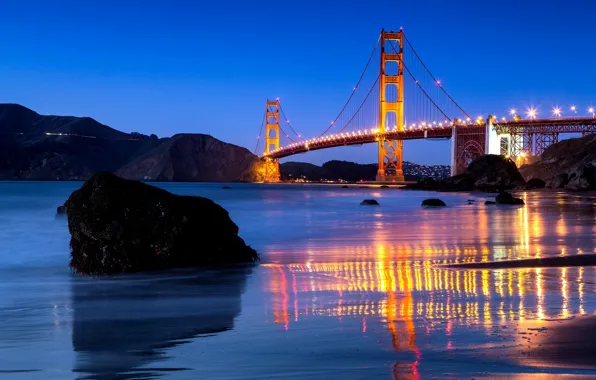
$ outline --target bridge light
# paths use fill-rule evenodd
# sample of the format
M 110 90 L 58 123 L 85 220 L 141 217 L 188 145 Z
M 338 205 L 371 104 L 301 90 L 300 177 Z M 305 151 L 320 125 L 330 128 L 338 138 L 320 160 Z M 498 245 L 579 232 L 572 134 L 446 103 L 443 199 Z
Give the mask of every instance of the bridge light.
M 441 86 L 441 82 L 442 81 L 438 80 L 436 82 L 438 86 Z
M 536 119 L 537 115 L 537 109 L 533 108 L 529 108 L 531 109 L 528 109 L 526 115 L 527 113 L 528 118 L 532 119 Z
M 595 115 L 595 109 L 594 107 L 590 107 L 588 110 L 588 111 L 592 116 L 594 119 Z
M 572 105 L 570 108 L 570 109 L 573 113 L 577 113 L 577 109 L 575 105 Z
M 506 121 L 506 118 L 504 117 L 502 117 L 502 121 Z
M 466 119 L 467 122 L 470 122 L 471 120 L 468 116 Z
M 553 110 L 553 115 L 557 117 L 560 117 L 561 115 L 561 109 L 558 107 L 554 107 Z
M 513 108 L 512 109 L 511 108 L 509 112 L 510 114 L 510 115 L 515 117 L 517 112 L 517 110 Z

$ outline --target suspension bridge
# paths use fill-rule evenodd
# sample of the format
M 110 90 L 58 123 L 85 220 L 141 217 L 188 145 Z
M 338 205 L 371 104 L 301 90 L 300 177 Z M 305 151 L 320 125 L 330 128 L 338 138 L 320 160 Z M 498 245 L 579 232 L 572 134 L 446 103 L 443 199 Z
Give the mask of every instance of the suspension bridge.
M 523 119 L 511 109 L 511 119 L 498 119 L 494 116 L 472 118 L 452 97 L 424 63 L 402 30 L 397 32 L 382 30 L 363 70 L 345 103 L 330 124 L 325 126 L 319 135 L 305 140 L 291 124 L 285 113 L 279 100 L 267 100 L 255 153 L 262 151 L 261 157 L 265 163 L 265 176 L 267 183 L 280 181 L 279 160 L 286 157 L 310 151 L 343 146 L 373 143 L 378 144 L 378 163 L 377 182 L 404 182 L 402 165 L 403 145 L 404 140 L 425 139 L 451 139 L 451 175 L 462 174 L 473 159 L 484 154 L 498 154 L 510 157 L 519 163 L 531 156 L 540 154 L 550 145 L 558 142 L 560 133 L 596 133 L 596 121 L 594 109 L 590 108 L 591 117 L 562 118 L 560 109 L 555 108 L 553 119 L 536 119 L 536 110 L 529 110 L 528 119 Z M 380 62 L 379 69 L 372 69 L 374 62 Z

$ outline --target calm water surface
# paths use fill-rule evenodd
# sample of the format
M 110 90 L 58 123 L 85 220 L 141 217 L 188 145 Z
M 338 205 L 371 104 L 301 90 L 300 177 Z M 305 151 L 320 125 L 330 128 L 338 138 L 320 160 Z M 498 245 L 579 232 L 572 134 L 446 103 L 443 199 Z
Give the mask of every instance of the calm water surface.
M 233 185 L 233 190 L 221 190 L 217 184 L 161 184 L 174 193 L 207 196 L 228 209 L 243 238 L 263 255 L 261 264 L 254 268 L 229 268 L 221 271 L 181 270 L 158 274 L 91 279 L 74 276 L 68 271 L 68 233 L 66 220 L 54 216 L 56 209 L 80 183 L 0 183 L 0 379 L 134 379 L 157 378 L 186 379 L 411 379 L 440 378 L 593 378 L 596 372 L 588 366 L 563 363 L 540 363 L 523 355 L 542 327 L 596 311 L 595 268 L 491 270 L 447 270 L 441 264 L 591 253 L 595 251 L 596 200 L 564 193 L 523 193 L 527 207 L 505 208 L 484 205 L 485 194 L 439 194 L 450 206 L 444 209 L 421 209 L 420 201 L 438 194 L 373 188 L 342 189 L 335 187 Z M 360 207 L 359 202 L 366 198 L 378 199 L 381 207 Z

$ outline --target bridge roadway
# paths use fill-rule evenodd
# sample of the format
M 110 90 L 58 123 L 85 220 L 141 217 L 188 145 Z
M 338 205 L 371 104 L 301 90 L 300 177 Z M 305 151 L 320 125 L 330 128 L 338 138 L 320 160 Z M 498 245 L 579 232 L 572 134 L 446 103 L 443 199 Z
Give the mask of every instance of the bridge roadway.
M 493 125 L 498 135 L 509 134 L 569 133 L 596 133 L 596 118 L 592 117 L 582 118 L 561 118 L 545 119 L 494 121 Z M 315 150 L 341 146 L 358 145 L 377 142 L 381 134 L 377 132 L 346 132 L 293 143 L 269 154 L 268 158 L 279 159 L 289 156 Z M 391 140 L 402 140 L 448 138 L 452 138 L 453 126 L 435 127 L 428 128 L 414 128 L 401 131 L 389 131 L 384 133 L 385 138 Z M 474 128 L 485 124 L 471 124 L 467 125 Z M 466 125 L 460 125 L 459 128 L 465 128 Z
M 310 151 L 340 146 L 358 145 L 377 142 L 380 136 L 384 135 L 386 139 L 395 140 L 405 140 L 431 138 L 450 138 L 452 135 L 452 126 L 447 127 L 439 127 L 424 129 L 410 129 L 402 131 L 389 131 L 382 134 L 377 132 L 367 133 L 352 132 L 320 137 L 291 144 L 271 153 L 267 157 L 278 159 L 293 155 Z
M 494 126 L 498 134 L 535 134 L 544 133 L 596 133 L 596 117 L 577 117 L 575 118 L 558 118 L 546 119 L 514 120 L 506 121 L 502 122 L 494 121 Z

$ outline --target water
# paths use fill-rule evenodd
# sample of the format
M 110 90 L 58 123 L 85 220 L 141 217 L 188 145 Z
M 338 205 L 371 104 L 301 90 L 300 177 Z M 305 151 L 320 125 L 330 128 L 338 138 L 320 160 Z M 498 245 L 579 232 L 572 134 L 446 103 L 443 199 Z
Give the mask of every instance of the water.
M 596 200 L 565 193 L 538 192 L 523 194 L 528 206 L 513 208 L 484 206 L 485 194 L 439 194 L 450 207 L 443 209 L 421 209 L 421 200 L 438 194 L 373 188 L 342 189 L 337 187 L 233 185 L 233 190 L 223 190 L 216 184 L 161 184 L 174 193 L 206 196 L 226 207 L 240 228 L 240 235 L 263 255 L 260 266 L 253 268 L 228 268 L 222 271 L 180 270 L 154 275 L 137 275 L 95 279 L 73 276 L 68 269 L 68 234 L 66 219 L 55 218 L 55 209 L 81 184 L 2 182 L 0 190 L 0 377 L 12 379 L 134 379 L 156 378 L 187 379 L 303 379 L 550 378 L 555 375 L 576 379 L 596 376 L 589 363 L 545 362 L 527 355 L 547 327 L 596 312 L 595 268 L 491 270 L 452 270 L 442 264 L 590 253 L 595 251 L 594 227 Z M 365 197 L 378 199 L 381 207 L 358 206 Z

